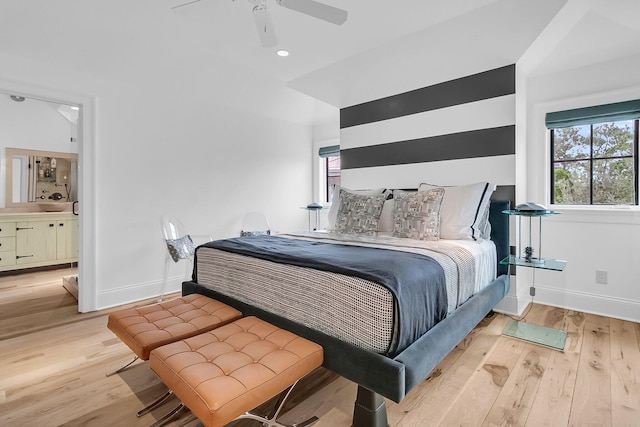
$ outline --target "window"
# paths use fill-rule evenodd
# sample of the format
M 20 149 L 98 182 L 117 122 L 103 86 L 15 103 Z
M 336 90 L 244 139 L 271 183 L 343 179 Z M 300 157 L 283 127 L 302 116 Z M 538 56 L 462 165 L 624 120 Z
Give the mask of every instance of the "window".
M 340 159 L 340 155 L 325 158 L 326 182 L 326 190 L 327 198 L 326 202 L 331 202 L 333 195 L 333 191 L 336 185 L 340 185 L 341 178 Z
M 637 184 L 638 119 L 633 121 L 621 121 L 569 127 L 551 130 L 553 160 L 552 175 L 552 204 L 587 205 L 637 204 Z
M 638 148 L 640 105 L 640 100 L 547 114 L 546 121 L 551 133 L 551 203 L 563 205 L 638 205 Z M 629 112 L 630 103 L 633 111 Z
M 330 203 L 332 200 L 334 187 L 340 184 L 341 180 L 340 157 L 340 150 L 339 146 L 320 147 L 319 156 L 323 159 L 324 167 L 324 182 L 326 199 L 325 202 Z

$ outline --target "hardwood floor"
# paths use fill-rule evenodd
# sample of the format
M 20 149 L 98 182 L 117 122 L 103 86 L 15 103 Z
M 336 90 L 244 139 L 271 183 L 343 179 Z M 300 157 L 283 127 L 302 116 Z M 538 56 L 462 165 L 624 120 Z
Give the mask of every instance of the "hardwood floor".
M 640 426 L 640 324 L 534 304 L 527 318 L 529 322 L 568 330 L 567 348 L 562 352 L 500 336 L 509 319 L 499 314 L 486 318 L 399 404 L 387 402 L 389 424 L 394 427 L 431 426 Z M 134 413 L 166 390 L 145 362 L 138 362 L 120 374 L 105 378 L 105 372 L 124 363 L 133 355 L 106 327 L 107 316 L 112 310 L 83 314 L 76 313 L 76 300 L 62 287 L 62 275 L 72 274 L 66 270 L 0 277 L 0 426 L 147 426 L 171 409 L 175 400 L 138 419 Z M 295 406 L 282 417 L 283 422 L 294 422 L 313 414 L 321 417 L 315 427 L 349 427 L 356 385 L 325 370 L 320 370 L 297 389 L 292 401 Z M 201 426 L 193 415 L 185 413 L 170 426 Z M 257 426 L 255 422 L 243 421 L 229 424 L 235 426 Z

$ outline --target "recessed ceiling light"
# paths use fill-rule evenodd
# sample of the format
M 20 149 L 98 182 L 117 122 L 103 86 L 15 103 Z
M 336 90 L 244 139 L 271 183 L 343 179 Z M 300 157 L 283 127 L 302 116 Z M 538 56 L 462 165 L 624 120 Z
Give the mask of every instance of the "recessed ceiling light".
M 282 49 L 281 49 L 276 52 L 278 56 L 285 57 L 289 56 L 289 51 Z

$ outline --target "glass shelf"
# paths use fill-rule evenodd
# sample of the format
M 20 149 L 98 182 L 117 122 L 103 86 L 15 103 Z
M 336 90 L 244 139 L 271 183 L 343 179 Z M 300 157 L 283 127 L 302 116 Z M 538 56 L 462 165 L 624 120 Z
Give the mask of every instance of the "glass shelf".
M 512 265 L 520 267 L 538 268 L 543 269 L 557 271 L 563 271 L 565 267 L 567 262 L 564 260 L 551 259 L 543 258 L 534 258 L 531 262 L 527 261 L 523 258 L 517 257 L 515 255 L 511 255 L 503 259 L 499 264 L 506 265 Z
M 563 271 L 567 261 L 541 257 L 542 229 L 542 217 L 560 214 L 560 212 L 549 210 L 540 210 L 530 211 L 513 209 L 511 210 L 503 210 L 502 213 L 509 215 L 517 216 L 519 221 L 517 246 L 515 255 L 511 255 L 500 262 L 503 265 L 510 265 L 533 268 L 537 268 L 558 271 Z M 538 238 L 537 247 L 534 247 L 532 240 L 532 223 L 534 218 L 538 218 Z M 528 244 L 524 243 L 522 237 L 523 227 L 522 218 L 528 218 L 528 233 L 525 232 L 528 237 Z M 528 260 L 525 257 L 526 252 L 530 254 Z M 531 255 L 537 255 L 535 258 Z
M 328 207 L 318 205 L 316 208 L 315 206 L 309 207 L 311 206 L 300 207 L 300 209 L 307 210 L 309 215 L 308 222 L 308 231 L 317 231 L 320 227 L 320 211 L 323 210 L 328 209 Z M 315 212 L 315 224 L 312 225 L 312 212 Z

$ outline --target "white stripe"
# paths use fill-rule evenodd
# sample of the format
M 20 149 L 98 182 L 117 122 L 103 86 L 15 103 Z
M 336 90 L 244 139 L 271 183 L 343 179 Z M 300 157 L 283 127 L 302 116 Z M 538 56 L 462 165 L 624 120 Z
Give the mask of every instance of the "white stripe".
M 346 149 L 421 138 L 510 125 L 515 125 L 515 94 L 500 97 L 414 114 L 397 118 L 345 128 L 340 130 L 340 149 Z
M 429 182 L 441 185 L 461 185 L 483 181 L 489 181 L 498 185 L 515 185 L 515 155 L 505 155 L 433 162 L 351 169 L 341 170 L 341 183 L 344 187 L 353 189 L 374 188 L 410 189 L 415 188 L 422 182 Z

